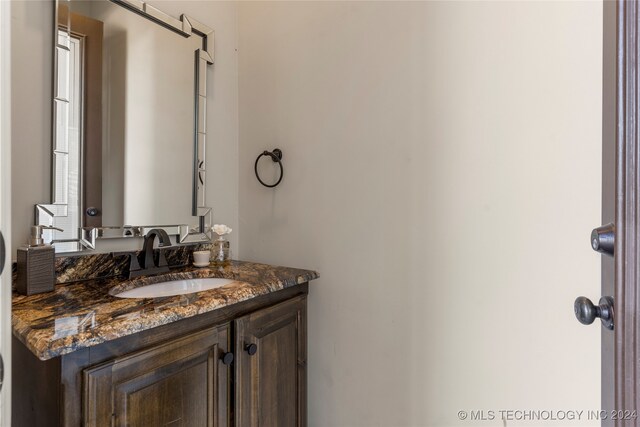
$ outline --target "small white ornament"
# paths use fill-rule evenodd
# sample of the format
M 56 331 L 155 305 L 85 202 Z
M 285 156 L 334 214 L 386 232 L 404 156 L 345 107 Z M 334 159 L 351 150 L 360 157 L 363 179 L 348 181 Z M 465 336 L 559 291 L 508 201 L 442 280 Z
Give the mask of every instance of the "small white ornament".
M 213 230 L 217 235 L 222 236 L 228 234 L 232 232 L 231 228 L 223 224 L 216 224 L 214 225 L 213 226 Z

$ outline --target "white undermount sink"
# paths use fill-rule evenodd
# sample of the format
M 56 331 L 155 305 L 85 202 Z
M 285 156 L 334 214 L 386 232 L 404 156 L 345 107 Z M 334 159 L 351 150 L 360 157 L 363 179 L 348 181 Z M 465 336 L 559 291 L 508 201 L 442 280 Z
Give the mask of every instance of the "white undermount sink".
M 188 279 L 164 282 L 146 285 L 116 294 L 115 296 L 121 298 L 151 298 L 164 297 L 187 294 L 218 288 L 230 283 L 234 282 L 234 280 L 219 278 L 196 278 L 194 279 Z

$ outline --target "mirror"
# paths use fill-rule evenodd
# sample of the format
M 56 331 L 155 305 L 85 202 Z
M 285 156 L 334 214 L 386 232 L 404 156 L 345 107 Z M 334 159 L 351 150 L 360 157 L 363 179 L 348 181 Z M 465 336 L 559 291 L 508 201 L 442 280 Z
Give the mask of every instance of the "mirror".
M 205 206 L 206 67 L 213 62 L 213 31 L 191 17 L 173 18 L 148 3 L 132 0 L 57 0 L 55 23 L 52 171 L 52 201 L 36 206 L 36 223 L 63 228 L 64 232 L 48 231 L 44 237 L 46 241 L 55 243 L 56 252 L 95 249 L 96 238 L 140 237 L 149 228 L 163 228 L 183 243 L 210 240 L 210 209 Z

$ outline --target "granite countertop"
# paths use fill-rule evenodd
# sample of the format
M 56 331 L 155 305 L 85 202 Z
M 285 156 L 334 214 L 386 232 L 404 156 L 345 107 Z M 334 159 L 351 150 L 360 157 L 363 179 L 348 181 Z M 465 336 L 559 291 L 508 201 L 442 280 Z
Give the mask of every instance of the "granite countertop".
M 259 296 L 304 283 L 317 278 L 318 274 L 314 271 L 238 261 L 230 261 L 220 265 L 213 264 L 206 268 L 181 267 L 161 276 L 149 276 L 128 280 L 122 277 L 89 280 L 82 282 L 57 285 L 52 292 L 26 296 L 19 295 L 14 292 L 12 302 L 12 318 L 13 334 L 41 360 L 46 360 L 88 347 L 211 311 Z M 235 281 L 219 288 L 185 295 L 157 298 L 117 298 L 111 294 L 148 284 L 181 279 L 208 277 L 228 278 Z

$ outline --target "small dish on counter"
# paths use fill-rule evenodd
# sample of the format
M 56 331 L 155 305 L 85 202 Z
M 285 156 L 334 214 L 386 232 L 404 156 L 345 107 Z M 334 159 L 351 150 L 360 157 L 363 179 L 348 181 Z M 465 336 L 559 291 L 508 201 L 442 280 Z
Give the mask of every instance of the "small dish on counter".
M 194 251 L 193 254 L 193 265 L 198 268 L 207 267 L 209 266 L 211 256 L 211 252 L 209 250 L 206 250 L 202 251 Z

